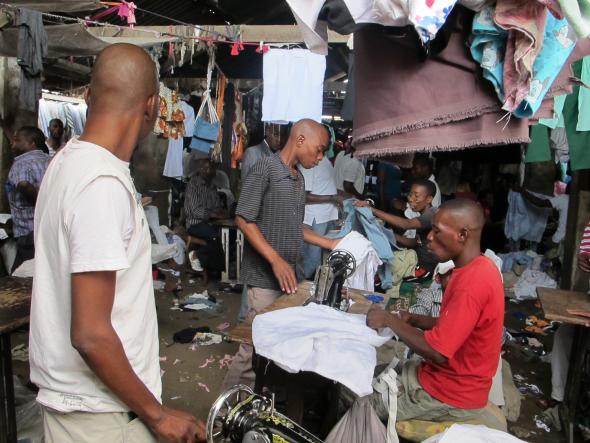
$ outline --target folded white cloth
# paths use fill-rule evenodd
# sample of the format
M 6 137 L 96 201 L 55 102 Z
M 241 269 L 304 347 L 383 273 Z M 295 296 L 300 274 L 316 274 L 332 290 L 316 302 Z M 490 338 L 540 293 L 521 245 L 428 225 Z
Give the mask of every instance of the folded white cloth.
M 345 286 L 352 288 L 370 291 L 374 291 L 374 279 L 379 267 L 382 263 L 370 241 L 358 232 L 354 231 L 348 234 L 341 239 L 334 250 L 344 250 L 349 252 L 354 256 L 356 263 L 356 267 L 355 272 L 345 281 Z
M 363 396 L 373 393 L 372 382 L 376 359 L 376 349 L 392 338 L 393 332 L 388 329 L 378 332 L 366 326 L 366 315 L 345 313 L 326 306 L 311 304 L 303 307 L 287 308 L 255 316 L 252 328 L 253 343 L 257 354 L 270 359 L 288 372 L 311 371 L 343 384 L 359 396 Z

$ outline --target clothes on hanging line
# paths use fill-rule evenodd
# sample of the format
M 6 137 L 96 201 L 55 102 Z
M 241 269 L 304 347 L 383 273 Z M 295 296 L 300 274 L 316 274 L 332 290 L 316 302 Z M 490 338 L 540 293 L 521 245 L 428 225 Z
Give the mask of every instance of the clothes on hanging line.
M 307 118 L 320 122 L 322 117 L 323 93 L 323 85 L 326 66 L 326 56 L 315 54 L 306 49 L 272 49 L 263 56 L 263 74 L 264 88 L 262 106 L 262 120 L 266 122 L 275 122 L 279 123 L 294 122 Z
M 388 27 L 396 27 L 413 26 L 421 42 L 427 43 L 434 39 L 440 29 L 445 23 L 455 4 L 461 4 L 469 9 L 478 11 L 490 0 L 463 0 L 411 1 L 393 0 L 389 1 L 381 0 L 345 0 L 341 1 L 321 0 L 308 1 L 304 0 L 286 0 L 293 14 L 307 46 L 311 51 L 323 55 L 328 55 L 327 28 L 344 35 L 356 32 L 364 26 L 371 24 L 376 24 Z
M 81 135 L 85 126 L 87 109 L 87 105 L 84 103 L 77 104 L 57 101 L 53 100 L 46 100 L 42 98 L 39 101 L 38 126 L 43 132 L 48 139 L 49 133 L 48 129 L 50 121 L 54 119 L 60 119 L 64 124 L 64 132 L 68 138 Z
M 19 102 L 19 108 L 27 111 L 36 112 L 38 108 L 38 102 L 41 97 L 42 84 L 43 62 L 48 53 L 48 43 L 47 34 L 43 25 L 42 16 L 39 12 L 26 9 L 19 9 L 16 24 L 19 29 L 18 39 L 17 62 L 21 68 L 20 85 L 18 98 Z
M 504 109 L 521 118 L 533 116 L 540 107 L 544 98 L 575 47 L 577 40 L 571 28 L 565 19 L 559 20 L 547 11 L 544 5 L 534 2 L 526 2 L 530 7 L 523 7 L 523 0 L 516 3 L 506 0 L 499 2 L 494 6 L 488 6 L 476 15 L 473 21 L 471 52 L 474 59 L 479 62 L 483 70 L 484 78 L 491 82 Z

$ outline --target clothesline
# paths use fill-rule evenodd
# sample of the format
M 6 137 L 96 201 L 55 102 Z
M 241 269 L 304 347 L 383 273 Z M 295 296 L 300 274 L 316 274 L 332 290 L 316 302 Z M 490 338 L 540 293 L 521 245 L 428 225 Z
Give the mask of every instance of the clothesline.
M 256 52 L 263 53 L 272 47 L 278 48 L 287 45 L 294 45 L 298 43 L 265 43 L 264 41 L 250 42 L 232 39 L 227 36 L 216 31 L 209 30 L 200 26 L 179 21 L 162 15 L 138 8 L 138 11 L 146 12 L 165 19 L 168 19 L 177 24 L 193 28 L 206 33 L 215 35 L 215 37 L 187 36 L 169 32 L 156 31 L 140 28 L 133 28 L 133 31 L 141 32 L 152 35 L 158 38 L 165 37 L 169 37 L 181 40 L 193 40 L 205 42 L 209 46 L 216 44 L 227 44 L 232 45 L 231 55 L 239 55 L 239 52 L 243 51 L 245 46 L 253 46 L 257 47 Z M 75 17 L 71 17 L 45 12 L 40 12 L 44 18 L 57 20 L 61 23 L 66 22 L 78 23 L 87 26 L 91 24 L 99 27 L 112 28 L 122 31 L 130 28 L 126 26 L 121 26 L 89 19 L 83 19 Z M 25 9 L 8 3 L 0 3 L 0 7 L 6 7 L 14 10 Z

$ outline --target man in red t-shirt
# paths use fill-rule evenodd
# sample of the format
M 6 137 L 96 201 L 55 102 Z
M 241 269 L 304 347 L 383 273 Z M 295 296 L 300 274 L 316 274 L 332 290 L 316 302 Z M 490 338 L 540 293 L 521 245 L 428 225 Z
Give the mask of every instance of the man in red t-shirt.
M 421 419 L 435 421 L 462 421 L 474 419 L 494 428 L 504 430 L 506 426 L 485 409 L 493 377 L 496 371 L 500 355 L 504 313 L 504 294 L 501 276 L 495 264 L 480 253 L 480 237 L 485 220 L 481 207 L 473 201 L 458 199 L 443 204 L 433 218 L 432 229 L 428 235 L 429 248 L 441 263 L 452 259 L 456 265 L 444 295 L 439 319 L 408 313 L 395 313 L 374 309 L 367 314 L 367 324 L 374 328 L 390 327 L 412 350 L 424 358 L 422 362 L 411 360 L 404 365 L 398 380 L 399 389 L 397 409 L 397 420 Z

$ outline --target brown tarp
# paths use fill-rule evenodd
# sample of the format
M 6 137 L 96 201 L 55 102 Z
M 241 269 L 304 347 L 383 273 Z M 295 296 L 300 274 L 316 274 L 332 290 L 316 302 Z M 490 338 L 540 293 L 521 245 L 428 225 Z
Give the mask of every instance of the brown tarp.
M 11 0 L 7 3 L 12 6 L 40 11 L 43 12 L 69 13 L 91 11 L 103 8 L 97 1 L 63 0 L 59 1 L 54 0 L 50 1 L 36 0 L 38 1 L 22 0 Z
M 45 26 L 48 38 L 48 58 L 55 58 L 73 56 L 92 56 L 96 55 L 109 44 L 91 35 L 83 24 L 69 24 L 67 25 Z M 17 57 L 18 33 L 18 28 L 5 28 L 0 31 L 0 56 Z

